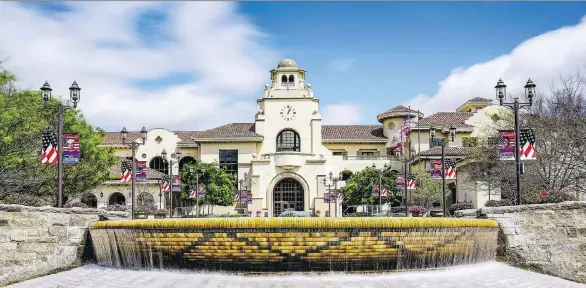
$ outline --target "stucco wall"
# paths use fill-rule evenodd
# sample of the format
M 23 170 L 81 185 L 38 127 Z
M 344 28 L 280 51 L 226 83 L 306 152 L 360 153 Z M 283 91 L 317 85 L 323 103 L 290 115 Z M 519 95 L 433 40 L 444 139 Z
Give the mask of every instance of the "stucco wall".
M 586 203 L 577 201 L 552 204 L 528 205 L 504 207 L 485 207 L 477 210 L 477 217 L 496 220 L 499 224 L 502 232 L 499 241 L 498 254 L 501 260 L 516 266 L 532 269 L 547 274 L 578 282 L 586 283 Z M 457 216 L 464 217 L 473 217 L 474 210 L 458 211 Z
M 10 283 L 36 277 L 58 271 L 73 268 L 81 265 L 84 248 L 90 223 L 104 217 L 111 219 L 122 218 L 126 217 L 124 213 L 111 212 L 95 209 L 66 208 L 62 209 L 47 207 L 30 207 L 18 205 L 0 205 L 0 286 Z

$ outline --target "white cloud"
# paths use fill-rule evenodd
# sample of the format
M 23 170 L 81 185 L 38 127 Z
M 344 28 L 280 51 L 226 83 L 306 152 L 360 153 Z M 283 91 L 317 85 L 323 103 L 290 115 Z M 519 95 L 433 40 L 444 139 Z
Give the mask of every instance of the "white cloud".
M 322 117 L 323 124 L 330 125 L 345 125 L 358 124 L 361 119 L 361 113 L 360 109 L 356 106 L 352 105 L 340 104 L 335 104 L 331 105 L 326 105 L 323 110 Z
M 328 68 L 336 72 L 343 72 L 347 71 L 352 68 L 355 63 L 357 59 L 353 58 L 344 58 L 340 59 L 337 59 L 330 61 L 327 65 Z
M 80 107 L 90 122 L 110 130 L 119 129 L 122 125 L 138 130 L 143 124 L 149 128 L 162 126 L 172 129 L 203 129 L 230 122 L 251 122 L 256 108 L 251 98 L 261 91 L 264 83 L 269 81 L 268 72 L 278 61 L 273 50 L 256 42 L 265 35 L 237 12 L 234 3 L 222 2 L 179 2 L 175 3 L 139 2 L 66 2 L 73 8 L 72 12 L 52 17 L 53 13 L 45 13 L 30 9 L 16 3 L 2 2 L 0 6 L 0 39 L 11 39 L 0 43 L 0 60 L 9 59 L 2 65 L 20 77 L 22 88 L 37 89 L 48 79 L 56 94 L 68 96 L 68 88 L 73 80 L 77 81 L 82 89 Z M 137 16 L 148 9 L 169 10 L 168 19 L 160 28 L 175 41 L 151 46 L 143 42 L 135 28 Z M 165 77 L 171 73 L 189 73 L 196 79 L 193 83 L 173 85 L 154 90 L 139 89 L 134 82 Z
M 586 67 L 586 55 L 585 51 L 586 43 L 586 16 L 578 25 L 565 27 L 545 33 L 525 41 L 519 45 L 508 54 L 500 56 L 487 62 L 476 64 L 467 68 L 461 67 L 455 68 L 448 77 L 439 83 L 439 89 L 435 95 L 418 95 L 405 104 L 419 109 L 427 115 L 440 111 L 453 111 L 467 100 L 474 97 L 481 97 L 496 100 L 494 88 L 498 79 L 502 78 L 508 86 L 506 91 L 511 94 L 518 95 L 523 92 L 523 86 L 530 77 L 537 85 L 537 92 L 547 93 L 552 85 L 558 84 L 560 75 L 571 75 Z

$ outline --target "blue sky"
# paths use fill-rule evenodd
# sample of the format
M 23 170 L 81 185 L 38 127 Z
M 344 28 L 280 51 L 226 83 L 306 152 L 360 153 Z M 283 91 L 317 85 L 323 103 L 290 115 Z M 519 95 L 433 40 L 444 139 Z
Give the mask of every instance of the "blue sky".
M 291 58 L 308 71 L 308 81 L 312 85 L 326 115 L 342 124 L 375 124 L 377 114 L 400 104 L 418 103 L 428 113 L 455 108 L 467 99 L 478 96 L 492 97 L 492 84 L 476 89 L 469 87 L 486 77 L 489 84 L 501 75 L 508 75 L 521 85 L 520 78 L 534 77 L 546 79 L 552 75 L 535 68 L 546 61 L 556 48 L 542 44 L 527 49 L 526 56 L 512 56 L 508 63 L 497 64 L 498 57 L 511 54 L 514 49 L 525 41 L 565 26 L 577 26 L 586 13 L 586 2 L 333 2 L 248 2 L 199 4 L 183 3 L 150 3 L 138 4 L 50 2 L 35 3 L 23 2 L 10 6 L 14 14 L 24 13 L 10 20 L 16 26 L 27 22 L 26 13 L 41 15 L 35 24 L 47 30 L 42 32 L 54 38 L 72 36 L 69 41 L 83 42 L 84 52 L 93 55 L 108 53 L 105 59 L 120 62 L 105 65 L 104 60 L 92 60 L 88 57 L 70 60 L 72 68 L 87 62 L 101 70 L 75 71 L 74 75 L 88 75 L 89 91 L 102 91 L 84 112 L 106 129 L 114 129 L 117 112 L 99 110 L 112 107 L 100 104 L 128 92 L 128 99 L 178 99 L 196 93 L 193 103 L 208 103 L 215 115 L 224 111 L 240 111 L 208 122 L 212 112 L 201 111 L 183 115 L 177 121 L 168 121 L 162 118 L 151 124 L 181 129 L 200 129 L 228 122 L 253 121 L 255 102 L 268 78 L 268 70 L 275 67 L 281 58 Z M 218 72 L 236 67 L 243 73 L 252 74 L 241 81 L 249 81 L 251 87 L 241 84 L 226 88 L 218 84 L 231 78 L 232 72 Z M 454 83 L 469 78 L 478 63 L 488 63 L 494 73 L 478 73 L 468 84 Z M 25 77 L 36 78 L 30 70 L 44 68 L 37 63 L 27 67 L 21 60 L 14 68 Z M 8 51 L 7 56 L 31 57 L 13 47 L 3 47 L 0 43 L 0 52 Z M 422 103 L 450 93 L 459 97 L 444 96 L 440 102 L 450 104 L 426 106 Z M 568 61 L 570 53 L 560 52 L 556 59 L 562 62 L 575 62 L 575 57 Z M 555 68 L 553 75 L 577 68 L 566 65 Z M 151 56 L 138 56 L 130 61 L 127 53 L 136 50 Z M 69 20 L 71 14 L 88 21 L 82 25 Z M 96 77 L 99 73 L 106 75 L 119 73 L 118 78 Z M 137 122 L 148 122 L 138 113 L 134 116 Z M 340 113 L 357 114 L 352 117 L 338 117 Z M 567 44 L 573 52 L 579 42 Z M 208 29 L 211 36 L 196 31 Z M 444 88 L 437 85 L 440 81 L 448 83 Z M 32 31 L 23 31 L 23 35 L 33 35 Z M 222 50 L 216 55 L 210 54 L 212 50 Z M 155 101 L 144 106 L 158 106 Z
M 432 94 L 438 89 L 437 83 L 449 75 L 452 69 L 486 61 L 506 53 L 525 40 L 565 25 L 575 25 L 586 12 L 586 2 L 559 3 L 551 2 L 429 2 L 341 2 L 337 3 L 325 2 L 246 2 L 240 6 L 243 12 L 250 16 L 252 20 L 271 36 L 271 42 L 287 57 L 294 59 L 308 71 L 316 93 L 324 102 L 337 101 L 351 102 L 357 98 L 386 102 L 389 109 L 421 93 Z M 328 62 L 338 58 L 356 58 L 352 68 L 343 73 L 333 73 L 327 66 Z M 380 107 L 370 107 L 371 114 L 383 112 Z M 365 121 L 376 121 L 373 117 Z

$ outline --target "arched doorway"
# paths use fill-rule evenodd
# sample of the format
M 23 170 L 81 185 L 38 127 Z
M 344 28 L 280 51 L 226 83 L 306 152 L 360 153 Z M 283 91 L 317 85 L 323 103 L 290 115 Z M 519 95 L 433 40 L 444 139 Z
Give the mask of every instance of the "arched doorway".
M 295 179 L 288 178 L 283 180 L 282 180 L 275 185 L 273 192 L 273 215 L 276 217 L 288 209 L 292 209 L 296 211 L 304 211 L 304 193 L 302 185 Z
M 81 202 L 85 204 L 90 208 L 97 208 L 97 197 L 92 193 L 88 193 L 84 195 L 83 195 L 81 199 Z
M 126 200 L 124 195 L 122 193 L 116 192 L 110 195 L 108 203 L 110 205 L 120 204 L 118 205 L 124 205 L 126 204 Z

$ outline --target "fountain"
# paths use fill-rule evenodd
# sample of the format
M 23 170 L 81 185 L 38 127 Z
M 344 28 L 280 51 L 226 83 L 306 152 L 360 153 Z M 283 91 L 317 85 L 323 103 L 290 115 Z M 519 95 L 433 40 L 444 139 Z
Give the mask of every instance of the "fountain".
M 137 269 L 164 268 L 183 268 L 242 271 L 377 271 L 425 269 L 476 263 L 495 259 L 498 224 L 491 220 L 434 218 L 217 218 L 213 219 L 173 219 L 98 221 L 91 225 L 90 232 L 98 265 L 113 267 Z

